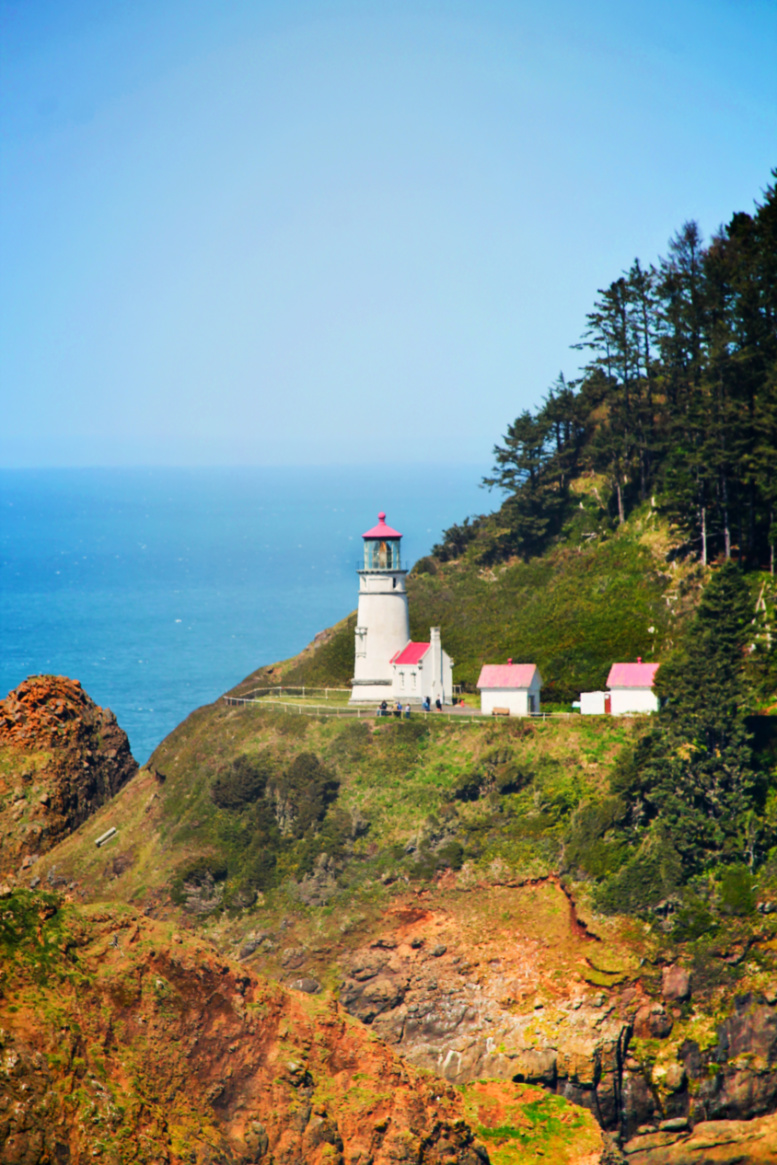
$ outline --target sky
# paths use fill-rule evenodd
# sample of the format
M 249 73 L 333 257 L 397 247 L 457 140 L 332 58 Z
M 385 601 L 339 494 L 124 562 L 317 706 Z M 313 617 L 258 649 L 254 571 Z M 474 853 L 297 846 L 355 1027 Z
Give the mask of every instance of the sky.
M 696 218 L 707 236 L 739 209 L 751 211 L 777 162 L 777 5 L 771 0 L 369 0 L 0 0 L 0 466 L 37 466 L 487 463 L 494 443 L 521 409 L 536 406 L 561 371 L 573 377 L 580 357 L 574 350 L 595 295 L 636 258 L 656 262 L 683 221 Z

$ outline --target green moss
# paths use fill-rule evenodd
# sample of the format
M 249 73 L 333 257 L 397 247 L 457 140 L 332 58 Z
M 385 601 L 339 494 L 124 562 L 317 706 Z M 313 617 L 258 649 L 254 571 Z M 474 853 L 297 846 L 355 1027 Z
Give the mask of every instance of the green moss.
M 511 1101 L 506 1097 L 494 1095 L 482 1087 L 483 1081 L 462 1087 L 466 1113 L 479 1139 L 486 1143 L 493 1165 L 516 1165 L 535 1160 L 551 1160 L 559 1163 L 573 1160 L 578 1152 L 600 1148 L 598 1132 L 590 1114 L 561 1097 L 531 1089 L 522 1094 L 517 1088 L 515 1098 Z

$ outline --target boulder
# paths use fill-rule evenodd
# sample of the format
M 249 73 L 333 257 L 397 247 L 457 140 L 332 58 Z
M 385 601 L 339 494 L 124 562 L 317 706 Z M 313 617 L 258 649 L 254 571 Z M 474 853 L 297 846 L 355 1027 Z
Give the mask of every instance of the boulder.
M 634 1034 L 637 1038 L 646 1039 L 662 1039 L 670 1036 L 673 1026 L 673 1021 L 661 1004 L 646 1004 L 637 1011 L 634 1021 Z
M 691 997 L 691 980 L 689 972 L 676 964 L 663 968 L 662 979 L 662 997 L 668 1002 L 683 1002 Z

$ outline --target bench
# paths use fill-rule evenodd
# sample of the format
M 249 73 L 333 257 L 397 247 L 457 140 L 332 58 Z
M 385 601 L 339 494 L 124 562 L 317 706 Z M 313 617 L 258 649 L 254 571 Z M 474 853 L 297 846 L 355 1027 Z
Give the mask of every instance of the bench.
M 494 707 L 491 712 L 492 716 L 510 716 L 510 709 L 506 707 Z

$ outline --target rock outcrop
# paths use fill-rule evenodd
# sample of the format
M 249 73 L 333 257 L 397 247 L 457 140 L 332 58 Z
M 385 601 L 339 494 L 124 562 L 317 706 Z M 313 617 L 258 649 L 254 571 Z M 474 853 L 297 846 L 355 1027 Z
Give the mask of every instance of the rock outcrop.
M 97 706 L 83 690 L 79 681 L 57 676 L 36 676 L 23 681 L 0 705 L 0 877 L 30 873 L 36 859 L 61 841 L 115 794 L 139 769 L 130 751 L 128 739 L 111 711 Z
M 626 1146 L 628 1165 L 772 1165 L 777 1159 L 777 1113 L 768 1116 L 751 1120 L 728 1120 L 701 1122 L 691 1131 L 682 1132 L 667 1130 L 645 1133 L 630 1140 Z

